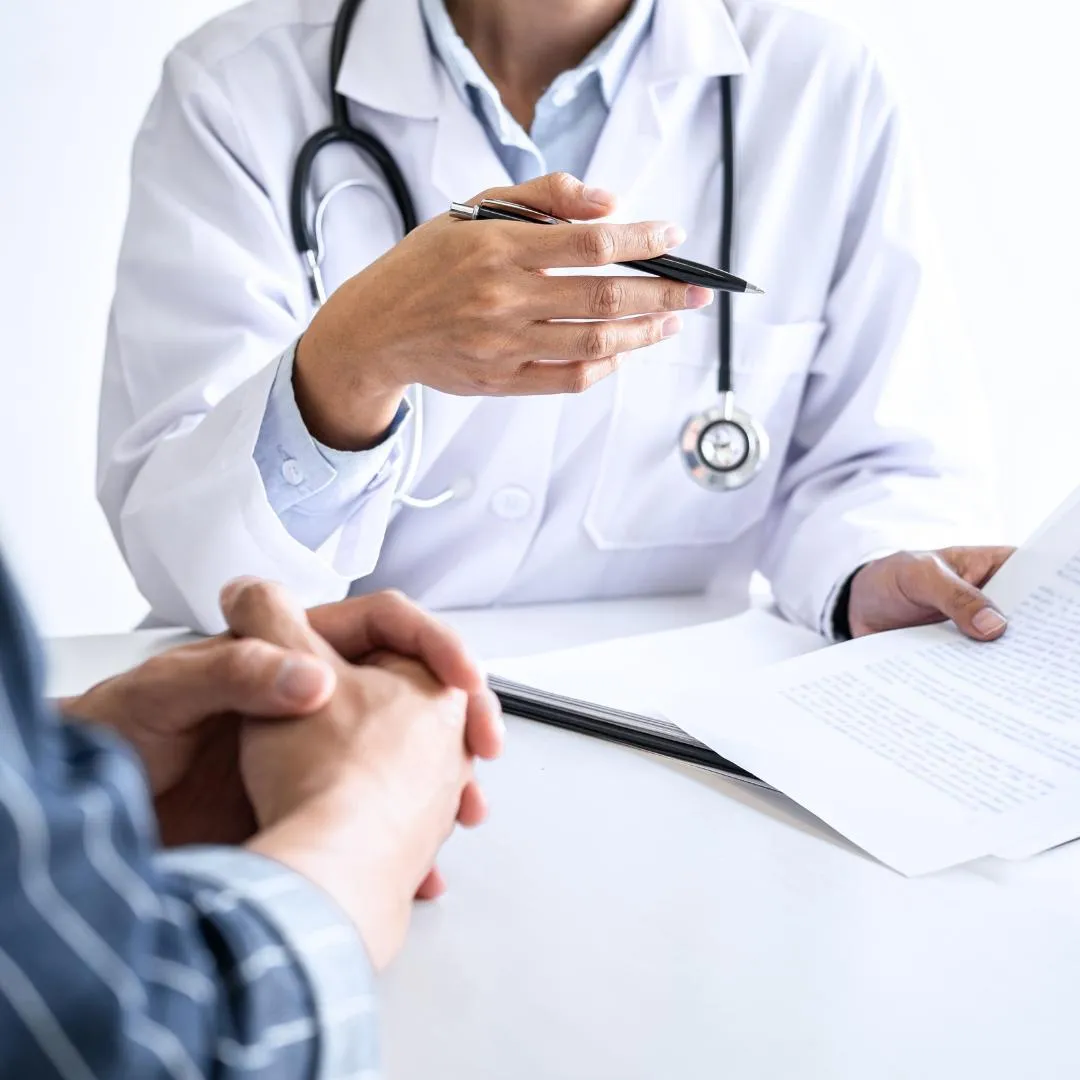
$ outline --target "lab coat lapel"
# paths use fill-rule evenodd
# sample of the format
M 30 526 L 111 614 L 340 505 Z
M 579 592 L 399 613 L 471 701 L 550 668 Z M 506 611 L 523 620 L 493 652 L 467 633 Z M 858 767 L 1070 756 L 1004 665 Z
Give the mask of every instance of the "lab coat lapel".
M 619 196 L 620 201 L 632 204 L 634 188 L 649 169 L 661 148 L 663 139 L 663 115 L 655 88 L 642 72 L 642 59 L 640 55 L 632 67 L 608 117 L 584 178 L 588 184 L 606 189 Z
M 422 218 L 449 209 L 450 202 L 469 199 L 488 187 L 512 184 L 479 123 L 432 54 L 418 0 L 365 0 L 359 11 L 344 58 L 336 89 L 357 104 L 402 118 L 402 139 L 415 166 L 408 172 L 427 179 L 442 198 L 437 204 L 422 180 L 414 194 Z M 415 490 L 425 494 L 423 478 L 452 435 L 478 406 L 480 399 L 447 395 L 425 388 L 426 414 L 423 456 Z M 400 156 L 403 151 L 388 140 L 392 152 Z
M 457 91 L 444 69 L 440 65 L 437 75 L 441 101 L 433 147 L 431 167 L 431 182 L 443 196 L 449 210 L 449 203 L 466 201 L 492 187 L 513 186 L 513 181 L 495 151 L 481 123 Z
M 718 76 L 744 74 L 748 67 L 748 59 L 723 0 L 656 0 L 651 30 L 633 62 L 613 106 L 586 175 L 587 183 L 615 192 L 627 206 L 633 206 L 635 191 L 651 171 L 662 149 L 665 135 L 675 118 L 687 108 L 686 90 Z
M 348 44 L 336 88 L 359 105 L 414 121 L 434 121 L 435 131 L 431 146 L 430 179 L 449 207 L 449 202 L 467 200 L 487 188 L 512 183 L 476 117 L 452 84 L 440 62 L 433 56 L 418 0 L 364 0 Z M 423 175 L 423 161 L 417 161 L 418 172 Z M 413 124 L 402 129 L 419 132 Z M 420 138 L 413 150 L 425 144 Z
M 432 186 L 444 197 L 444 209 L 449 211 L 449 203 L 466 201 L 492 187 L 511 186 L 513 182 L 491 145 L 485 131 L 440 64 L 436 78 L 441 100 L 432 147 L 430 173 Z M 459 428 L 480 404 L 481 398 L 447 395 L 425 388 L 424 393 L 434 407 L 428 409 L 429 420 L 425 424 L 424 456 L 419 474 L 421 478 Z M 416 490 L 426 495 L 421 479 Z

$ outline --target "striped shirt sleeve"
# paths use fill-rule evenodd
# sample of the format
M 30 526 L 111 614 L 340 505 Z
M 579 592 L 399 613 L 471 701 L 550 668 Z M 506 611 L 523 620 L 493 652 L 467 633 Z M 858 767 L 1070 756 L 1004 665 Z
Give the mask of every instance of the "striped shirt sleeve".
M 190 849 L 162 856 L 157 850 L 153 810 L 139 765 L 128 748 L 101 731 L 63 723 L 43 703 L 40 652 L 13 589 L 0 566 L 0 1076 L 72 1080 L 111 1080 L 132 1077 L 177 1080 L 365 1080 L 376 1075 L 374 979 L 359 937 L 329 899 L 306 880 L 274 862 L 238 849 Z

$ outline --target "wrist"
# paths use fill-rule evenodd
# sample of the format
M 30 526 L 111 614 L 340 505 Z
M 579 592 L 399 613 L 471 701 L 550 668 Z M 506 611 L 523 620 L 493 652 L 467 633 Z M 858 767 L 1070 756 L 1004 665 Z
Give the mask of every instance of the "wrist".
M 348 917 L 361 937 L 374 966 L 381 970 L 399 948 L 414 886 L 397 872 L 390 837 L 384 822 L 370 821 L 357 807 L 332 796 L 311 800 L 285 819 L 264 830 L 245 845 L 248 850 L 270 858 L 295 871 L 326 893 Z
M 317 441 L 333 449 L 348 452 L 367 450 L 379 443 L 393 423 L 407 388 L 391 374 L 382 371 L 373 351 L 346 344 L 342 334 L 331 332 L 316 319 L 297 345 L 293 371 L 293 390 L 298 409 L 308 431 Z

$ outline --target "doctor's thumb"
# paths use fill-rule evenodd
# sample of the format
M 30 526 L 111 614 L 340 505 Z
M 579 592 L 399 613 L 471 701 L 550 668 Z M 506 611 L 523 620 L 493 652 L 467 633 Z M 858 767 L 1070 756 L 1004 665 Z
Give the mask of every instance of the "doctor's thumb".
M 965 635 L 975 640 L 988 641 L 1001 637 L 1007 627 L 1007 620 L 994 606 L 980 589 L 966 580 L 938 559 L 933 562 L 937 571 L 928 582 L 928 600 L 947 618 L 952 620 Z
M 585 221 L 602 218 L 614 212 L 617 200 L 615 195 L 603 189 L 588 186 L 569 173 L 560 172 L 545 175 L 512 187 L 490 189 L 477 198 L 482 199 L 500 199 L 525 205 L 554 216 L 570 220 Z

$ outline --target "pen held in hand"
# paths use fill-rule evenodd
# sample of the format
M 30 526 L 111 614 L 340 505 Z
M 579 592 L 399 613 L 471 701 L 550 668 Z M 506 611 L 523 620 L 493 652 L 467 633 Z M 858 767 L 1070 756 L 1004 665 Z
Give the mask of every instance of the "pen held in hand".
M 664 278 L 710 289 L 735 293 L 763 294 L 764 290 L 724 270 L 671 255 L 667 254 L 654 258 L 616 264 Z M 465 220 L 501 220 L 548 225 L 569 224 L 566 220 L 552 216 L 527 206 L 503 200 L 482 200 L 477 206 L 453 202 L 450 211 L 452 216 Z

